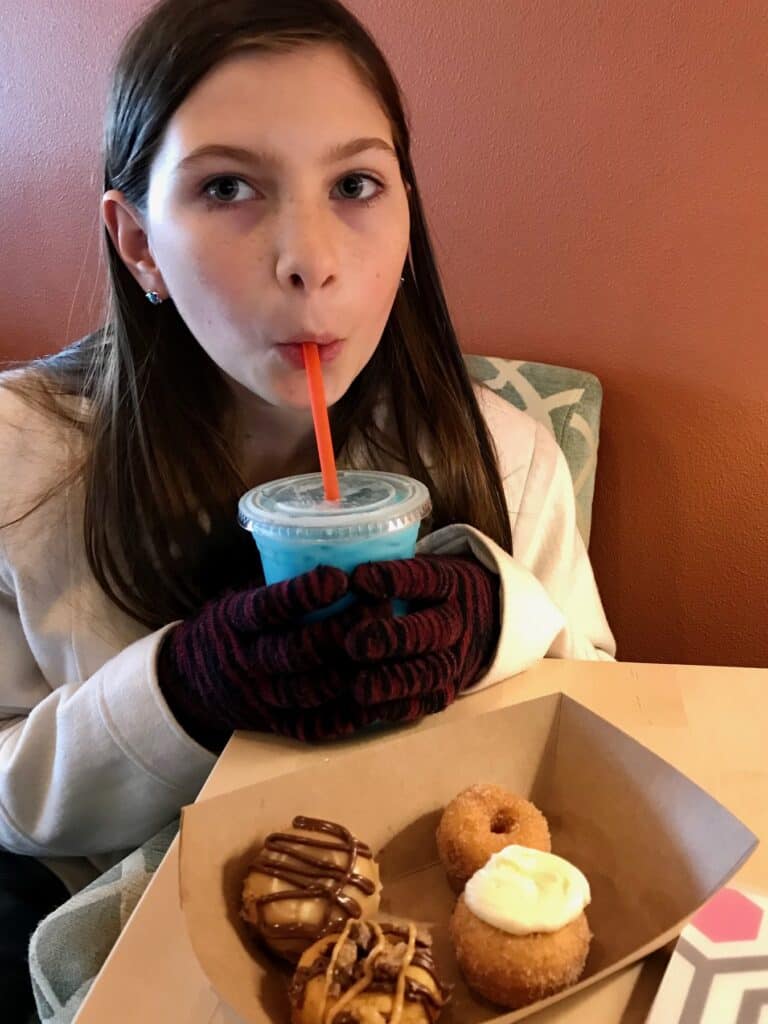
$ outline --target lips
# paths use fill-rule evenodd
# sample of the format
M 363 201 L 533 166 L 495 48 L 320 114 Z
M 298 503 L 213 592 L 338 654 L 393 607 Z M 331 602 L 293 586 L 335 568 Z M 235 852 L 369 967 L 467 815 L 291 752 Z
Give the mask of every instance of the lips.
M 310 332 L 297 334 L 277 344 L 296 345 L 300 345 L 304 343 L 315 343 L 320 347 L 332 344 L 340 339 L 336 336 L 331 334 L 314 334 Z
M 297 335 L 285 341 L 276 344 L 275 348 L 278 353 L 292 368 L 304 370 L 303 350 L 302 345 L 308 343 L 313 343 L 317 344 L 321 363 L 330 363 L 337 357 L 341 350 L 344 341 L 328 334 L 324 335 Z

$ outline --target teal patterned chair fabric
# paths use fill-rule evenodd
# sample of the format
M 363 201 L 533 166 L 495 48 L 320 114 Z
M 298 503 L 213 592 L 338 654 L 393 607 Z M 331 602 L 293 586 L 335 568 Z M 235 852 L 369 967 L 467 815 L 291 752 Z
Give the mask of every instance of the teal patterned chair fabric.
M 117 864 L 97 878 L 42 921 L 32 936 L 29 951 L 29 965 L 39 1021 L 45 1024 L 69 1024 L 84 1000 L 94 979 L 124 927 L 177 832 L 180 822 L 176 819 Z
M 40 1019 L 46 1024 L 67 1024 L 72 1021 L 92 982 L 176 833 L 178 822 L 174 822 L 47 917 L 33 935 L 30 947 L 30 967 Z M 471 376 L 550 429 L 564 453 L 573 479 L 576 498 L 578 526 L 586 544 L 589 540 L 602 394 L 600 382 L 590 373 L 551 365 L 479 356 L 465 357 Z
M 524 411 L 549 429 L 563 451 L 572 476 L 576 501 L 577 523 L 585 545 L 589 545 L 602 399 L 602 388 L 598 378 L 588 372 L 547 364 L 481 356 L 466 356 L 466 363 L 473 378 L 493 390 L 520 410 Z

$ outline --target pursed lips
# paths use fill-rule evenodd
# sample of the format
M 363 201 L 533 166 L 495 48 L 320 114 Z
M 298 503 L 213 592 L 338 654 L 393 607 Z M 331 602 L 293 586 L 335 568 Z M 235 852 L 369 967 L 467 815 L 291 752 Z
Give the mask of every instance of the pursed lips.
M 303 335 L 292 338 L 284 342 L 277 343 L 275 347 L 282 358 L 293 368 L 303 370 L 304 366 L 303 351 L 302 344 L 309 342 L 317 343 L 321 363 L 330 363 L 338 356 L 344 343 L 343 339 L 335 338 L 329 335 L 317 336 Z

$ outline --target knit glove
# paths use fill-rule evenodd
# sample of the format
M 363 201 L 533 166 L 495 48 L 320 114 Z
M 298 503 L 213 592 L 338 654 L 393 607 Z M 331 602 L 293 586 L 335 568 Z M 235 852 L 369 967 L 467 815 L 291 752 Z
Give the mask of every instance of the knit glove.
M 398 617 L 374 615 L 349 627 L 344 646 L 350 658 L 361 666 L 350 688 L 353 700 L 366 710 L 363 720 L 407 721 L 444 709 L 459 693 L 476 681 L 495 651 L 500 631 L 499 578 L 471 557 L 426 555 L 404 560 L 367 563 L 356 568 L 350 576 L 350 590 L 373 607 L 390 598 L 409 601 L 409 613 Z
M 175 626 L 165 637 L 158 656 L 157 672 L 160 688 L 174 716 L 189 735 L 211 750 L 220 751 L 234 729 L 278 732 L 303 739 L 328 738 L 355 730 L 355 722 L 337 706 L 350 677 L 342 666 L 344 638 L 351 622 L 367 621 L 375 606 L 365 609 L 358 605 L 343 614 L 308 623 L 304 620 L 308 614 L 328 607 L 348 593 L 348 575 L 340 569 L 321 566 L 309 573 L 271 586 L 261 586 L 232 593 L 206 604 L 199 614 Z

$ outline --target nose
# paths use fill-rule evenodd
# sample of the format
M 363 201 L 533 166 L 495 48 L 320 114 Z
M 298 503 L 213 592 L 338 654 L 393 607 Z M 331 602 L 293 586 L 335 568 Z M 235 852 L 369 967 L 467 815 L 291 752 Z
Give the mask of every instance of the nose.
M 323 210 L 308 201 L 290 201 L 281 213 L 277 235 L 276 276 L 281 286 L 288 290 L 301 291 L 310 294 L 330 286 L 336 281 L 338 273 L 338 242 L 334 234 L 331 212 Z

